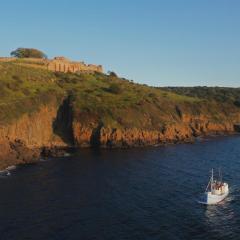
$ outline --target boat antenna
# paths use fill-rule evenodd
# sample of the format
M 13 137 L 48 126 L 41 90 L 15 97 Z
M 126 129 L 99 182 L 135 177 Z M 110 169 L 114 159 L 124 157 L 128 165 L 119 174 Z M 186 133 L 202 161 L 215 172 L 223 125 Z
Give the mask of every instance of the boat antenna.
M 211 179 L 210 179 L 206 188 L 205 191 L 206 193 L 208 191 L 210 183 L 211 183 Z
M 213 185 L 213 168 L 212 168 L 211 181 L 211 191 L 212 193 Z

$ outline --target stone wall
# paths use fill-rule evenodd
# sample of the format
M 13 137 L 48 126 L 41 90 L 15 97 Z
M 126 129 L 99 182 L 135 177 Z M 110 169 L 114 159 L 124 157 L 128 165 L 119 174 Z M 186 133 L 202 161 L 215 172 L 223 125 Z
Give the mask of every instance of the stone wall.
M 63 57 L 55 57 L 54 59 L 49 61 L 48 67 L 48 71 L 49 70 L 57 72 L 103 72 L 102 66 L 100 65 L 96 65 L 90 64 L 88 65 L 83 62 L 77 62 L 71 61 Z
M 0 62 L 15 62 L 21 64 L 21 63 L 31 65 L 31 63 L 34 64 L 40 64 L 41 66 L 45 66 L 48 70 L 56 72 L 66 72 L 64 73 L 71 72 L 73 73 L 78 72 L 103 72 L 103 69 L 101 65 L 87 64 L 83 62 L 79 62 L 68 60 L 67 58 L 63 57 L 56 57 L 53 59 L 46 59 L 26 58 L 21 59 L 9 57 L 0 57 Z

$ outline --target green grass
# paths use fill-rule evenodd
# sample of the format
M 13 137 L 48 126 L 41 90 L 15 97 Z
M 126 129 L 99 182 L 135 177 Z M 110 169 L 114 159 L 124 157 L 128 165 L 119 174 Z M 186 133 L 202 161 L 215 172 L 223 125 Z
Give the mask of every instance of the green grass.
M 64 94 L 64 91 L 55 84 L 56 79 L 55 75 L 51 72 L 39 69 L 35 69 L 26 67 L 19 66 L 12 63 L 1 63 L 0 66 L 0 123 L 7 123 L 19 117 L 26 112 L 33 112 L 37 110 L 41 104 L 46 104 L 54 98 Z
M 175 93 L 179 95 L 186 96 L 190 96 L 195 98 L 197 97 L 198 98 L 210 100 L 214 100 L 220 102 L 228 102 L 235 103 L 239 102 L 240 104 L 240 88 L 217 87 L 216 87 L 170 87 L 166 88 L 161 88 L 163 89 L 170 92 Z

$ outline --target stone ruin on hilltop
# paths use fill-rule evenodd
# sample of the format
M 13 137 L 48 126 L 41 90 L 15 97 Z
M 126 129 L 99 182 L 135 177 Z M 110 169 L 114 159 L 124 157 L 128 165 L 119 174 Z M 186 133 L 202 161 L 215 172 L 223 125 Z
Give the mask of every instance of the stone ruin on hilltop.
M 31 66 L 46 69 L 55 72 L 62 72 L 66 73 L 69 72 L 73 73 L 80 72 L 87 72 L 89 73 L 94 72 L 98 72 L 102 73 L 103 69 L 101 65 L 87 64 L 83 62 L 72 61 L 64 57 L 56 57 L 52 59 L 47 59 L 27 58 L 22 58 L 6 57 L 2 57 L 1 59 L 0 57 L 0 62 L 13 62 L 22 65 Z
M 64 57 L 55 57 L 54 59 L 49 61 L 47 68 L 52 71 L 59 72 L 103 72 L 102 66 L 101 65 L 87 64 L 83 63 L 85 62 L 74 62 L 69 60 Z

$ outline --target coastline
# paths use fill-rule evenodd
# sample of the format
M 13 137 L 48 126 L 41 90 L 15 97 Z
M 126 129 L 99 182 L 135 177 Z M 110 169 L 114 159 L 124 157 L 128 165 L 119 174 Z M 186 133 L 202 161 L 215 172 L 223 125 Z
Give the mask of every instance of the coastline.
M 218 137 L 240 136 L 240 132 L 229 132 L 223 131 L 225 132 L 220 132 L 214 133 L 204 134 L 194 137 L 182 140 L 177 140 L 169 142 L 163 142 L 156 144 L 143 144 L 128 146 L 113 146 L 105 147 L 107 146 L 92 147 L 88 147 L 66 146 L 62 147 L 58 146 L 54 146 L 48 147 L 44 146 L 39 148 L 28 148 L 20 141 L 16 141 L 15 149 L 20 147 L 20 152 L 18 149 L 18 154 L 15 153 L 15 156 L 12 152 L 0 159 L 1 164 L 0 165 L 0 172 L 4 175 L 13 170 L 19 165 L 23 165 L 34 164 L 39 162 L 43 159 L 47 159 L 53 157 L 53 158 L 66 157 L 71 153 L 85 148 L 100 149 L 121 149 L 138 148 L 155 147 L 159 147 L 180 144 L 195 144 L 197 140 L 204 141 L 210 139 L 214 139 Z
M 103 74 L 97 73 L 87 74 L 55 73 L 8 63 L 1 63 L 0 73 L 7 98 L 2 98 L 0 117 L 0 170 L 12 165 L 35 163 L 39 161 L 41 156 L 63 156 L 66 149 L 74 148 L 78 149 L 85 148 L 125 148 L 155 146 L 170 144 L 191 143 L 195 141 L 198 136 L 233 134 L 240 131 L 240 109 L 237 103 L 238 89 L 224 89 L 224 95 L 221 88 L 192 89 L 189 97 L 188 90 L 180 88 L 180 94 L 172 92 L 168 89 L 161 89 L 134 83 L 126 79 L 120 78 L 115 74 Z M 22 97 L 16 97 L 16 91 L 20 91 Z M 5 83 L 5 78 L 10 83 Z

